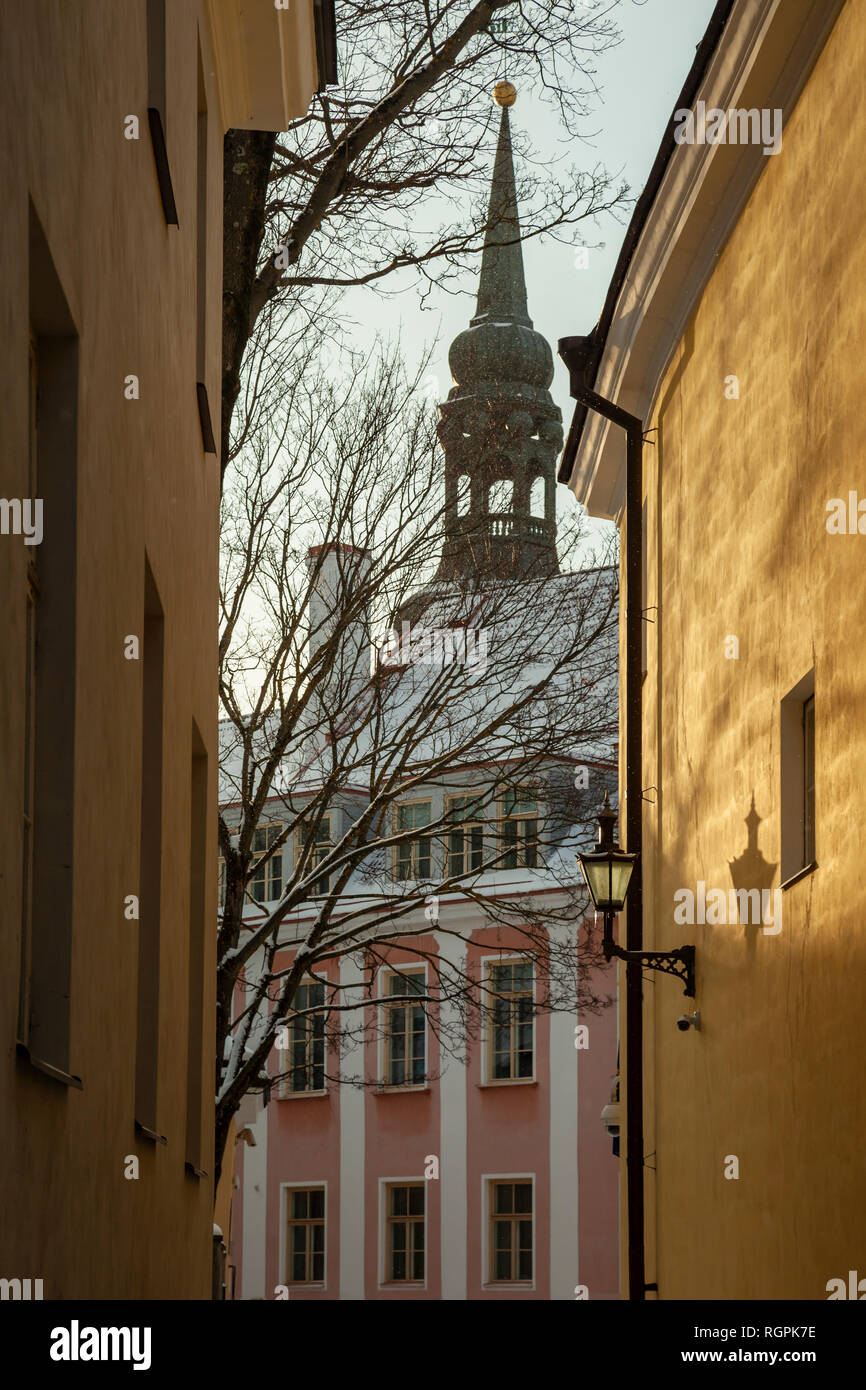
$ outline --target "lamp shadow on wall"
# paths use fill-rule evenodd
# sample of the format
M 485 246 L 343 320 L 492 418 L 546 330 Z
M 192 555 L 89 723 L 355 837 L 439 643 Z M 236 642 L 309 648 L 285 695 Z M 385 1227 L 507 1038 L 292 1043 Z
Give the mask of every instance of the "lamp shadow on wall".
M 748 892 L 758 890 L 762 907 L 765 901 L 765 894 L 769 897 L 778 864 L 766 860 L 758 844 L 758 827 L 763 822 L 756 809 L 753 789 L 750 810 L 744 818 L 747 829 L 747 846 L 741 854 L 729 862 L 732 882 L 735 890 Z M 759 931 L 763 930 L 762 921 L 751 920 L 742 925 L 749 954 L 754 954 L 755 941 Z M 750 910 L 749 917 L 754 919 L 755 912 Z

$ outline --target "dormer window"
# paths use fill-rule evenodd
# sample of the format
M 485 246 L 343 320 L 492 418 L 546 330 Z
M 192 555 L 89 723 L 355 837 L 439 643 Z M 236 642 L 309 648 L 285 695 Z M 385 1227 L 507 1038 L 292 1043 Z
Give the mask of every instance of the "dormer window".
M 448 818 L 450 826 L 447 837 L 447 873 L 450 878 L 481 869 L 484 857 L 484 822 L 481 798 L 462 796 L 449 799 Z
M 253 851 L 259 858 L 254 865 L 254 872 L 249 884 L 249 894 L 258 903 L 273 902 L 281 896 L 283 884 L 282 865 L 282 846 L 266 860 L 262 857 L 270 850 L 281 834 L 283 827 L 278 823 L 271 823 L 257 828 L 253 835 Z
M 331 815 L 323 815 L 313 831 L 309 825 L 302 825 L 297 833 L 297 852 L 299 861 L 312 835 L 314 843 L 305 862 L 305 874 L 323 863 L 333 846 L 331 823 Z M 312 896 L 326 896 L 330 889 L 331 875 L 324 874 L 312 884 Z
M 535 868 L 539 865 L 538 844 L 538 804 L 534 792 L 516 788 L 504 796 L 500 804 L 500 866 L 505 869 Z
M 432 865 L 431 854 L 432 840 L 430 834 L 420 834 L 403 840 L 394 846 L 394 876 L 397 881 L 411 881 L 430 879 Z M 402 804 L 396 807 L 395 832 L 400 833 L 411 830 L 421 831 L 431 822 L 431 802 L 427 800 Z

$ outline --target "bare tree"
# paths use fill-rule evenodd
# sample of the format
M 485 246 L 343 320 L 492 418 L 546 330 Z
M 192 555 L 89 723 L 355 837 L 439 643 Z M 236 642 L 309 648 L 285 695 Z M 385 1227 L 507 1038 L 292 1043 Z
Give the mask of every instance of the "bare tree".
M 217 1169 L 232 1118 L 245 1093 L 266 1086 L 265 1068 L 301 980 L 338 957 L 363 952 L 370 981 L 390 945 L 430 934 L 430 898 L 470 900 L 484 919 L 519 930 L 546 983 L 540 1008 L 597 1007 L 589 971 L 601 958 L 587 934 L 579 969 L 575 934 L 587 901 L 575 882 L 574 843 L 585 838 L 604 784 L 611 784 L 616 722 L 616 573 L 603 555 L 580 573 L 566 568 L 581 546 L 578 515 L 559 529 L 563 573 L 504 579 L 443 579 L 437 572 L 443 532 L 454 520 L 444 497 L 433 410 L 418 392 L 426 364 L 408 379 L 395 344 L 351 364 L 351 388 L 312 370 L 305 341 L 286 353 L 282 338 L 274 347 L 283 389 L 247 440 L 243 468 L 232 469 L 224 496 L 221 673 L 223 803 L 218 827 L 225 890 L 219 931 Z M 479 983 L 417 945 L 431 967 L 424 1003 L 434 1024 L 445 1001 L 471 1030 Z M 490 894 L 490 872 L 517 864 L 518 854 L 556 898 L 555 907 L 535 907 L 523 892 Z M 256 903 L 254 887 L 286 845 L 292 858 L 277 901 Z M 402 823 L 396 808 L 434 786 L 442 793 L 424 830 Z M 330 992 L 329 1019 L 345 1033 L 364 1026 L 358 1006 Z M 520 839 L 519 803 L 529 790 L 541 809 L 529 853 Z M 474 856 L 454 854 L 452 838 L 470 820 L 483 827 Z M 345 830 L 325 844 L 317 832 L 337 804 L 345 810 Z M 282 963 L 287 929 L 303 915 L 306 923 L 292 965 Z M 507 798 L 515 808 L 513 840 L 491 827 Z M 263 845 L 261 835 L 277 805 L 280 833 Z M 454 931 L 444 908 L 435 928 L 442 935 Z M 450 795 L 469 798 L 456 820 Z M 238 1008 L 241 983 L 250 994 Z M 259 357 L 272 362 L 264 342 Z
M 337 0 L 341 85 L 316 95 L 308 112 L 281 135 L 233 130 L 224 137 L 224 285 L 222 412 L 222 473 L 249 436 L 247 415 L 233 425 L 249 340 L 266 305 L 291 319 L 290 333 L 326 311 L 322 291 L 355 285 L 382 287 L 400 270 L 445 289 L 484 242 L 492 108 L 491 87 L 504 74 L 556 107 L 567 151 L 586 131 L 596 87 L 595 59 L 619 39 L 613 16 L 620 0 L 599 0 L 593 7 L 553 0 Z M 626 193 L 594 159 L 590 168 L 575 167 L 566 152 L 560 161 L 536 155 L 521 138 L 523 239 L 548 235 L 571 241 L 576 223 L 622 207 Z

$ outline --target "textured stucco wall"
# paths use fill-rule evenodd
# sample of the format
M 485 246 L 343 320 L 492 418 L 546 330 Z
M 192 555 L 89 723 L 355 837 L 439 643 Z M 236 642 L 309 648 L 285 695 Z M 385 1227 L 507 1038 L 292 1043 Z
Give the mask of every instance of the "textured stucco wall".
M 24 583 L 27 555 L 20 537 L 0 536 L 1 593 L 0 731 L 3 795 L 0 799 L 0 1113 L 4 1138 L 0 1151 L 0 1275 L 43 1277 L 45 1298 L 193 1298 L 210 1296 L 213 962 L 210 935 L 205 944 L 203 1162 L 211 1177 L 200 1181 L 184 1176 L 187 1054 L 191 735 L 194 718 L 209 756 L 209 825 L 215 826 L 218 462 L 203 453 L 195 391 L 197 0 L 173 0 L 168 7 L 167 140 L 180 228 L 165 226 L 147 123 L 145 3 L 92 0 L 72 5 L 37 0 L 0 9 L 2 218 L 0 296 L 0 494 L 27 496 L 28 386 L 28 194 L 37 208 L 79 336 L 76 793 L 70 1069 L 83 1079 L 83 1091 L 69 1090 L 15 1061 L 21 900 L 24 649 Z M 142 693 L 141 662 L 123 660 L 123 638 L 142 631 L 146 547 L 165 611 L 162 944 L 158 1125 L 168 1145 L 150 1145 L 134 1133 L 138 926 L 124 916 L 124 897 L 138 892 Z M 209 306 L 207 379 L 212 414 L 218 423 L 222 132 L 215 117 L 209 136 Z M 206 920 L 216 921 L 215 834 L 209 833 Z M 122 125 L 128 112 L 140 116 L 140 140 L 125 140 Z M 140 400 L 124 400 L 124 375 L 139 375 Z M 124 1179 L 124 1157 L 140 1156 L 140 1179 Z M 67 519 L 45 514 L 45 546 Z
M 855 489 L 866 499 L 866 366 L 864 360 L 866 65 L 866 12 L 862 3 L 846 5 L 786 127 L 782 153 L 767 164 L 705 291 L 662 388 L 645 459 L 649 544 L 647 605 L 659 607 L 648 630 L 649 672 L 644 688 L 644 784 L 659 787 L 656 805 L 645 805 L 646 944 L 666 948 L 696 942 L 701 1032 L 679 1033 L 674 1020 L 690 1004 L 673 981 L 659 975 L 645 988 L 646 1135 L 647 1169 L 648 1281 L 658 1280 L 660 1298 L 824 1299 L 828 1279 L 866 1268 L 864 1018 L 863 788 L 866 783 L 866 663 L 862 638 L 866 537 L 827 534 L 826 501 Z M 697 884 L 731 889 L 730 864 L 747 848 L 746 818 L 754 795 L 758 849 L 780 883 L 780 701 L 809 670 L 815 668 L 817 870 L 784 892 L 781 933 L 733 925 L 675 925 L 674 892 Z M 728 1154 L 739 1158 L 739 1179 L 723 1177 Z M 725 378 L 738 377 L 740 399 L 725 399 Z M 739 639 L 739 659 L 724 656 L 728 636 Z

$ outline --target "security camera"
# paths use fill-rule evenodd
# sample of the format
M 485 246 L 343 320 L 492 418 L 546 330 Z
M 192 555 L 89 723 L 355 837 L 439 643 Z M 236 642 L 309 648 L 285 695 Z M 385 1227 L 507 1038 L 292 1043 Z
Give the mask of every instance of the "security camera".
M 693 1013 L 680 1015 L 677 1021 L 677 1028 L 681 1031 L 685 1032 L 691 1028 L 700 1029 L 700 1014 L 698 1010 Z

